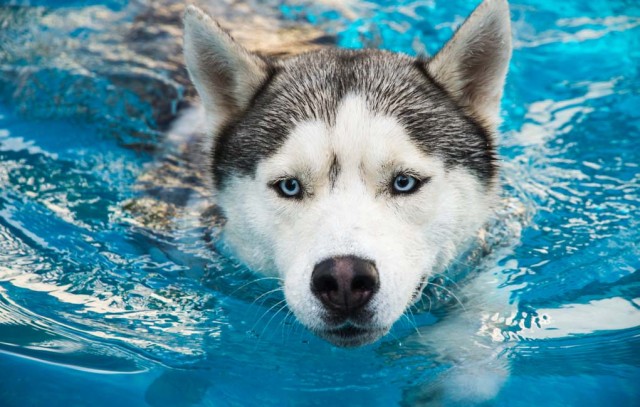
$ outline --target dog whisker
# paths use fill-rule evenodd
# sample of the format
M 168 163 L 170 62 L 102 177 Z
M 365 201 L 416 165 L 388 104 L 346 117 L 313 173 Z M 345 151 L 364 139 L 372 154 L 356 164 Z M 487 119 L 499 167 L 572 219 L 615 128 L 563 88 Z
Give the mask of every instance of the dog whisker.
M 286 299 L 285 299 L 278 302 L 273 305 L 268 309 L 259 317 L 251 328 L 251 331 L 255 331 L 254 330 L 260 321 L 273 309 L 277 307 L 281 304 L 286 302 Z
M 407 309 L 403 315 L 412 326 L 413 328 L 420 337 L 422 336 L 420 331 L 415 320 L 415 317 L 413 313 L 410 308 L 407 308 Z M 408 312 L 411 316 L 411 318 L 409 317 Z
M 251 306 L 255 305 L 258 300 L 271 294 L 277 292 L 284 292 L 282 287 L 278 287 L 278 288 L 268 291 L 260 295 L 254 299 L 250 305 Z
M 287 305 L 285 300 L 285 304 L 280 307 L 272 316 L 262 330 L 258 338 L 258 344 L 259 344 L 263 336 L 267 330 L 267 329 L 275 317 L 283 310 L 287 308 Z
M 426 286 L 431 285 L 441 289 L 453 297 L 460 305 L 465 312 L 466 310 L 466 308 L 459 298 L 450 290 L 443 286 L 432 282 L 428 282 Z
M 290 338 L 290 335 L 292 331 L 292 327 L 293 323 L 288 323 L 289 318 L 293 316 L 294 316 L 293 312 L 289 309 L 283 319 L 280 323 L 283 341 L 284 341 L 285 330 L 287 330 L 287 342 Z M 294 321 L 295 323 L 295 319 L 294 317 Z
M 459 288 L 459 284 L 445 273 L 441 272 L 439 273 L 435 273 L 434 272 L 433 277 L 438 277 L 442 279 L 447 281 L 452 285 L 457 288 Z M 446 270 L 449 271 L 449 267 L 446 267 Z M 465 265 L 466 267 L 466 263 L 464 263 Z
M 276 280 L 282 283 L 283 281 L 281 278 L 277 277 L 263 277 L 261 278 L 255 279 L 251 281 L 240 286 L 230 293 L 226 295 L 226 298 L 232 297 L 233 295 L 242 289 L 252 284 L 267 280 Z

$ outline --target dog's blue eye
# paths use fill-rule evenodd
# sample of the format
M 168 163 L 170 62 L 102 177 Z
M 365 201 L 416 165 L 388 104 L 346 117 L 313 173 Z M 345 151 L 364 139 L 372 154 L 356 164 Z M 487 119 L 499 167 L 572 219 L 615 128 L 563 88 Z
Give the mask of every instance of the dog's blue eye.
M 395 178 L 393 182 L 393 193 L 400 193 L 405 194 L 414 192 L 420 184 L 419 180 L 412 176 L 403 174 L 398 174 Z
M 282 196 L 286 197 L 297 198 L 301 196 L 302 192 L 302 188 L 300 183 L 297 179 L 293 178 L 289 178 L 280 181 L 276 184 Z

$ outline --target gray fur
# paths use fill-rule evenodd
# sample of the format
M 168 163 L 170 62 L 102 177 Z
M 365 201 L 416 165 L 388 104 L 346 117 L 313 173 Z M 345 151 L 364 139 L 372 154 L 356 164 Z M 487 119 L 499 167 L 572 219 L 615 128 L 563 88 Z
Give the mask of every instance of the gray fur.
M 334 154 L 332 161 L 332 162 L 329 173 L 329 181 L 332 188 L 334 187 L 337 181 L 338 177 L 340 173 L 340 165 L 337 156 Z
M 510 53 L 508 10 L 505 0 L 485 0 L 432 61 L 383 51 L 326 49 L 283 59 L 268 59 L 246 51 L 205 14 L 193 6 L 186 13 L 185 54 L 189 71 L 206 108 L 211 169 L 218 201 L 225 217 L 224 239 L 237 257 L 254 270 L 282 277 L 286 302 L 300 321 L 321 336 L 340 346 L 355 346 L 374 341 L 388 331 L 428 279 L 445 268 L 486 220 L 495 198 L 497 166 L 493 133 L 497 126 L 501 92 Z M 380 288 L 366 306 L 372 311 L 368 317 L 335 322 L 323 318 L 332 308 L 310 284 L 319 263 L 325 259 L 345 256 L 375 260 Z M 276 196 L 271 188 L 284 178 L 294 178 L 309 187 L 306 194 Z M 405 172 L 421 181 L 415 189 L 393 193 L 393 177 Z M 346 268 L 344 280 L 353 277 Z
M 405 55 L 375 50 L 350 50 L 328 49 L 309 53 L 288 59 L 270 62 L 271 73 L 258 93 L 254 97 L 250 108 L 227 123 L 216 138 L 213 161 L 214 178 L 218 187 L 223 187 L 226 178 L 232 174 L 251 175 L 259 161 L 275 153 L 286 140 L 287 136 L 296 124 L 311 119 L 333 124 L 338 104 L 349 91 L 365 96 L 371 109 L 378 113 L 395 117 L 405 126 L 413 140 L 427 153 L 440 156 L 449 167 L 465 166 L 485 184 L 491 183 L 496 175 L 495 150 L 490 133 L 492 129 L 484 127 L 462 109 L 442 86 L 434 81 L 424 66 L 425 62 Z
M 403 125 L 414 142 L 427 154 L 440 157 L 448 168 L 463 166 L 476 176 L 485 186 L 490 187 L 496 176 L 496 159 L 492 134 L 497 127 L 500 99 L 511 51 L 509 12 L 506 0 L 485 0 L 471 15 L 454 36 L 432 60 L 424 60 L 377 50 L 350 50 L 328 49 L 311 52 L 287 59 L 266 59 L 248 51 L 237 43 L 208 16 L 195 7 L 188 7 L 185 14 L 185 53 L 188 69 L 209 114 L 209 126 L 211 133 L 212 171 L 217 189 L 222 188 L 230 175 L 252 175 L 258 162 L 272 155 L 283 145 L 292 129 L 302 121 L 315 120 L 333 125 L 338 105 L 346 94 L 353 93 L 364 97 L 370 110 L 381 115 L 394 117 Z

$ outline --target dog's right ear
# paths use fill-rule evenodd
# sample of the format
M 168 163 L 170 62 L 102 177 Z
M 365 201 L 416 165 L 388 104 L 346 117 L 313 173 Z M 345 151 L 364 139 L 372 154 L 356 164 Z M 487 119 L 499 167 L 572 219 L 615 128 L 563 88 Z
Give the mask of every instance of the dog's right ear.
M 188 71 L 207 113 L 207 123 L 209 130 L 215 132 L 231 118 L 245 109 L 253 96 L 266 78 L 269 67 L 267 62 L 259 56 L 247 50 L 239 44 L 210 17 L 196 6 L 191 5 L 186 8 L 184 16 L 184 53 Z

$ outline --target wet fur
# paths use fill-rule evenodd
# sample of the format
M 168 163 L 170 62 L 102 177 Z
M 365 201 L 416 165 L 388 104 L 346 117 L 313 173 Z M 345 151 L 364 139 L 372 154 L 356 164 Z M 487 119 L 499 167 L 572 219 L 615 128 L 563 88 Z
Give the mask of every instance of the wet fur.
M 185 13 L 185 57 L 190 74 L 206 110 L 207 147 L 213 194 L 226 219 L 224 238 L 239 259 L 258 272 L 282 277 L 288 306 L 305 326 L 339 346 L 355 346 L 373 342 L 386 333 L 411 304 L 428 279 L 446 268 L 486 220 L 498 192 L 495 138 L 501 95 L 511 50 L 508 6 L 504 0 L 485 0 L 434 58 L 427 60 L 376 50 L 321 50 L 286 59 L 268 59 L 243 49 L 207 15 L 191 5 Z M 309 289 L 313 265 L 333 256 L 355 255 L 375 262 L 380 275 L 380 289 L 367 308 L 368 319 L 349 322 L 367 332 L 355 338 L 331 334 L 334 327 L 326 317 L 326 311 Z M 406 171 L 421 178 L 425 184 L 415 194 L 394 197 L 389 188 L 393 175 Z M 296 177 L 306 187 L 302 199 L 283 199 L 273 191 L 274 182 L 285 177 Z

